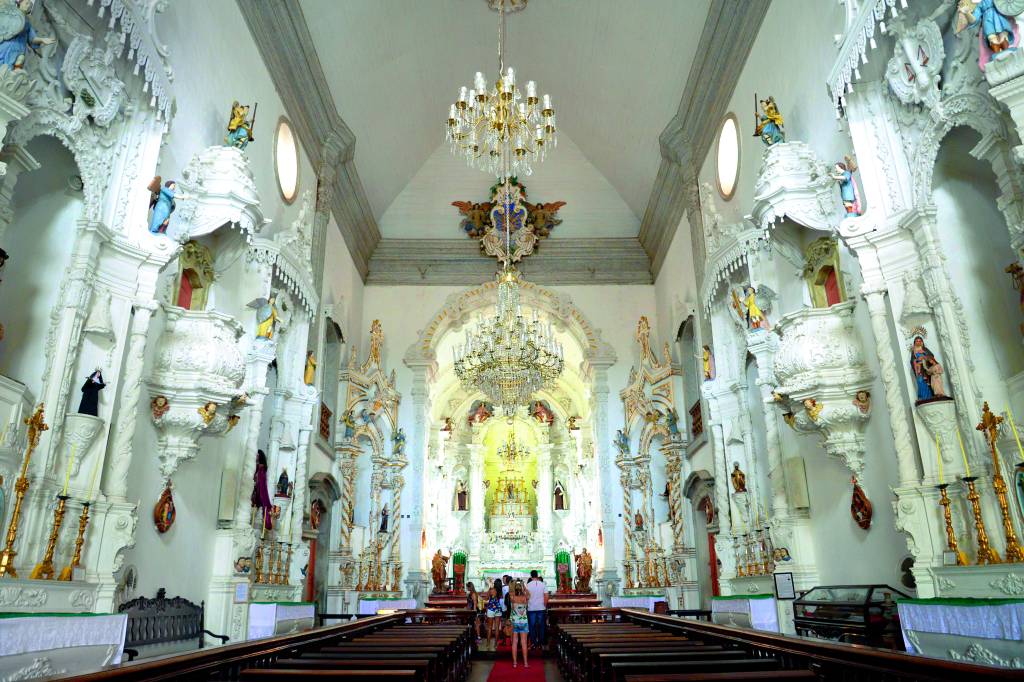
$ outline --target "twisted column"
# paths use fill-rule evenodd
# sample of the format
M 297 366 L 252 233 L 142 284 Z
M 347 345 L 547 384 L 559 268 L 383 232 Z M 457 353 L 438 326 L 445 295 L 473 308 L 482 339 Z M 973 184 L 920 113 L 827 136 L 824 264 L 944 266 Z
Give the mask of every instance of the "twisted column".
M 147 334 L 152 316 L 157 307 L 156 301 L 135 303 L 129 334 L 124 373 L 122 379 L 117 418 L 114 423 L 109 456 L 106 463 L 102 489 L 106 497 L 121 501 L 125 500 L 129 467 L 132 461 L 134 436 L 136 432 L 141 394 Z
M 916 484 L 918 480 L 913 443 L 910 434 L 910 420 L 906 409 L 897 371 L 896 360 L 891 346 L 884 290 L 877 289 L 864 292 L 863 296 L 867 304 L 879 362 L 885 400 L 893 434 L 898 467 L 899 486 L 903 487 Z

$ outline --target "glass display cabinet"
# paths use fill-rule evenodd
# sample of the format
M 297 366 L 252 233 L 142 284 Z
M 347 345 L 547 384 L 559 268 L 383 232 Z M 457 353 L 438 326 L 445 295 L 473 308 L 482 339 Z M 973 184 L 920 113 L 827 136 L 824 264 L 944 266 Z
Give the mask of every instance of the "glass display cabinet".
M 796 631 L 800 635 L 836 641 L 897 649 L 903 649 L 896 599 L 909 596 L 887 585 L 876 584 L 868 585 L 816 586 L 794 601 L 794 618 Z

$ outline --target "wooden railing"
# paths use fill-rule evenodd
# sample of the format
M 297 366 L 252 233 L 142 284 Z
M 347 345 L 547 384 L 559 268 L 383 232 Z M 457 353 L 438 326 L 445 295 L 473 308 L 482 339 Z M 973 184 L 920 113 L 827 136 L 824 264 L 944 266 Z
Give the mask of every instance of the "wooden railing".
M 953 680 L 975 682 L 979 680 L 1022 680 L 1021 671 L 961 663 L 851 644 L 839 644 L 772 633 L 652 614 L 637 609 L 621 609 L 622 619 L 666 631 L 672 631 L 703 642 L 739 648 L 756 656 L 773 657 L 781 661 L 784 669 L 810 669 L 822 679 L 846 682 L 923 682 Z

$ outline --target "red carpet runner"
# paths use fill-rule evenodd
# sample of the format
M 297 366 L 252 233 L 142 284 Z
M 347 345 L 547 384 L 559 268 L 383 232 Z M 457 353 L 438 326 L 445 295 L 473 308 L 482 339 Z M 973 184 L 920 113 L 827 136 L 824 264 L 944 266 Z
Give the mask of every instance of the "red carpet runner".
M 496 654 L 497 658 L 486 682 L 503 682 L 507 681 L 524 682 L 545 682 L 545 661 L 540 652 L 531 651 L 529 656 L 530 668 L 524 668 L 521 657 L 516 668 L 512 668 L 511 648 L 506 644 L 498 647 Z

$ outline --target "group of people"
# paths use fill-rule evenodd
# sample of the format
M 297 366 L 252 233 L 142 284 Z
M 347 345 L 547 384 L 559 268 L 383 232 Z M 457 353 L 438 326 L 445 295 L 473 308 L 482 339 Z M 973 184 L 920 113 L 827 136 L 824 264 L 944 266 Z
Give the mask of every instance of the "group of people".
M 533 569 L 527 582 L 505 575 L 500 579 L 495 580 L 485 593 L 478 592 L 472 582 L 467 584 L 467 607 L 477 611 L 476 630 L 478 640 L 483 640 L 482 649 L 496 651 L 499 640 L 511 639 L 513 667 L 518 666 L 518 655 L 521 650 L 524 667 L 528 667 L 528 649 L 543 649 L 546 640 L 545 625 L 549 595 L 542 577 Z

